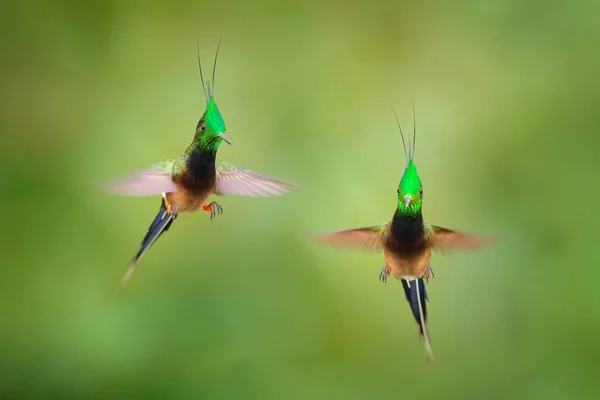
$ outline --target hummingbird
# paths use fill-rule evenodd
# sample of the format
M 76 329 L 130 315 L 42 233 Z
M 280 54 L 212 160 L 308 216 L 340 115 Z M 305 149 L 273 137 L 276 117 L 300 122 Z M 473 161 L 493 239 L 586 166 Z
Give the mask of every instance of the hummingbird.
M 213 66 L 212 82 L 204 80 L 198 47 L 198 66 L 206 103 L 205 111 L 197 123 L 193 140 L 183 153 L 177 157 L 153 165 L 130 176 L 115 181 L 108 185 L 107 190 L 111 193 L 128 196 L 143 196 L 162 195 L 161 203 L 159 211 L 147 231 L 121 282 L 121 287 L 125 286 L 143 256 L 153 244 L 172 224 L 181 212 L 193 212 L 201 210 L 210 214 L 211 222 L 216 215 L 223 214 L 223 208 L 217 201 L 209 201 L 210 195 L 238 195 L 254 197 L 278 196 L 294 190 L 294 185 L 290 182 L 257 173 L 247 169 L 239 168 L 229 163 L 216 159 L 217 152 L 222 142 L 231 143 L 225 135 L 226 128 L 225 123 L 214 98 L 215 72 L 220 45 L 219 40 Z
M 473 249 L 487 244 L 491 241 L 475 235 L 462 233 L 426 223 L 422 217 L 423 194 L 423 186 L 414 161 L 416 137 L 416 120 L 413 102 L 413 135 L 412 146 L 409 138 L 407 147 L 397 115 L 394 113 L 401 136 L 406 160 L 406 167 L 397 189 L 397 204 L 391 221 L 385 224 L 354 229 L 343 230 L 335 233 L 317 236 L 317 240 L 333 246 L 359 247 L 371 251 L 383 251 L 385 263 L 379 274 L 379 279 L 386 285 L 389 276 L 393 276 L 401 281 L 406 300 L 418 325 L 420 335 L 424 338 L 425 348 L 428 356 L 433 360 L 434 357 L 426 324 L 428 296 L 426 290 L 424 280 L 428 283 L 435 273 L 430 263 L 432 250 Z

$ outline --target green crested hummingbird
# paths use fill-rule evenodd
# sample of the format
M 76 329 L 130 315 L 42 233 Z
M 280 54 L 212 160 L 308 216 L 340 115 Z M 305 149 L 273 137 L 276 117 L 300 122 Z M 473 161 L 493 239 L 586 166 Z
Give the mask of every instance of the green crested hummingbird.
M 400 280 L 413 315 L 419 327 L 420 334 L 424 339 L 426 351 L 430 359 L 434 358 L 426 325 L 427 315 L 426 303 L 429 302 L 423 279 L 428 282 L 434 273 L 430 264 L 431 250 L 472 249 L 491 243 L 491 240 L 473 235 L 461 233 L 425 223 L 422 215 L 423 187 L 414 162 L 416 134 L 416 128 L 414 128 L 412 146 L 410 140 L 407 147 L 397 116 L 394 111 L 402 139 L 406 160 L 406 167 L 397 190 L 397 206 L 391 221 L 382 225 L 345 230 L 330 234 L 317 236 L 317 240 L 335 246 L 352 246 L 374 251 L 383 250 L 385 263 L 378 277 L 385 285 L 390 274 Z M 413 103 L 413 125 L 416 121 Z
M 215 71 L 220 44 L 219 40 L 213 66 L 212 83 L 204 80 L 198 48 L 198 65 L 206 102 L 206 109 L 197 124 L 193 141 L 180 156 L 154 165 L 131 176 L 114 182 L 108 185 L 107 190 L 113 193 L 128 196 L 141 196 L 162 195 L 162 202 L 158 213 L 150 226 L 121 283 L 121 288 L 127 283 L 141 258 L 163 232 L 167 231 L 180 212 L 194 212 L 201 209 L 210 214 L 211 222 L 217 214 L 222 214 L 223 207 L 215 201 L 208 202 L 210 195 L 239 195 L 255 197 L 260 196 L 276 196 L 285 194 L 295 188 L 292 183 L 257 173 L 247 169 L 238 168 L 231 164 L 216 159 L 216 154 L 222 141 L 231 144 L 225 133 L 226 129 L 224 120 L 214 99 Z

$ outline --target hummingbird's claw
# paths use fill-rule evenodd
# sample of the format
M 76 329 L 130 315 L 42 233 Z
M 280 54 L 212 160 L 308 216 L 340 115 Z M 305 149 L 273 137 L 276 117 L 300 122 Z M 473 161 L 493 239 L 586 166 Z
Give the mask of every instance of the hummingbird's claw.
M 384 266 L 381 270 L 379 276 L 380 281 L 382 281 L 386 287 L 387 284 L 387 280 L 389 275 L 390 275 L 391 271 L 388 266 Z
M 166 209 L 167 207 L 166 212 L 168 214 L 172 214 L 172 219 L 174 220 L 177 218 L 178 214 L 178 210 L 177 206 L 171 203 L 168 203 Z
M 215 201 L 212 202 L 204 206 L 203 208 L 205 212 L 210 213 L 210 217 L 211 221 L 211 223 L 216 215 L 220 215 L 223 213 L 223 209 L 221 205 Z
M 424 272 L 424 276 L 428 284 L 430 281 L 430 277 L 433 278 L 435 274 L 434 273 L 434 269 L 429 265 L 428 265 Z

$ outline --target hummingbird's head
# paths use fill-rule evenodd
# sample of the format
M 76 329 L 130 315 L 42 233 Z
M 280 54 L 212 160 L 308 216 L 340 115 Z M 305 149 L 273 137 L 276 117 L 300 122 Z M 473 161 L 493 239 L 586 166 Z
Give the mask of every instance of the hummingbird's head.
M 423 188 L 416 167 L 412 158 L 411 158 L 408 163 L 401 180 L 398 189 L 398 209 L 402 214 L 409 215 L 417 215 L 421 210 L 423 198 Z
M 201 143 L 219 145 L 223 140 L 229 144 L 231 144 L 227 137 L 225 135 L 226 128 L 224 120 L 214 100 L 214 97 L 210 96 L 206 109 L 199 121 L 196 128 L 196 136 Z
M 409 136 L 408 148 L 406 144 L 397 115 L 394 111 L 398 127 L 400 131 L 404 148 L 407 164 L 403 175 L 398 187 L 398 211 L 404 215 L 418 215 L 421 211 L 423 196 L 423 187 L 415 165 L 414 160 L 416 137 L 416 122 L 414 104 L 413 100 L 413 136 L 412 145 Z
M 213 66 L 212 83 L 209 81 L 204 82 L 199 53 L 199 44 L 198 47 L 198 65 L 202 82 L 203 89 L 206 100 L 206 108 L 204 113 L 197 125 L 195 139 L 202 148 L 216 152 L 222 141 L 232 144 L 225 135 L 226 127 L 222 116 L 215 102 L 214 97 L 215 74 L 217 59 L 221 41 L 219 40 Z

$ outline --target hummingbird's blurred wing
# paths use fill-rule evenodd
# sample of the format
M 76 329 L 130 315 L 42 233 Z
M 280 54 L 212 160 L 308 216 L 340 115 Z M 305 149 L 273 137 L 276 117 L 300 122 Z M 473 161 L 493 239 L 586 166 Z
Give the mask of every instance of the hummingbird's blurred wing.
M 386 225 L 379 225 L 377 226 L 365 227 L 361 228 L 344 230 L 330 234 L 315 236 L 316 240 L 333 246 L 344 247 L 359 247 L 368 250 L 374 251 L 381 250 L 383 247 L 382 233 L 385 231 Z
M 164 193 L 176 192 L 176 187 L 171 178 L 171 174 L 175 160 L 174 158 L 154 165 L 147 169 L 139 171 L 132 175 L 111 182 L 104 188 L 111 193 L 126 196 L 149 196 Z
M 246 169 L 238 168 L 233 165 L 217 159 L 215 164 L 216 168 L 216 183 L 215 194 L 220 195 L 239 195 L 255 197 L 279 196 L 289 192 L 295 188 L 295 185 L 289 182 L 254 172 Z
M 470 250 L 475 249 L 492 244 L 497 241 L 496 239 L 470 234 L 461 233 L 437 226 L 429 225 L 430 235 L 430 242 L 433 247 L 439 250 Z

